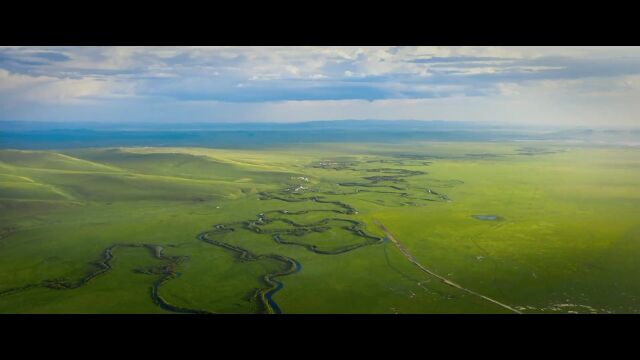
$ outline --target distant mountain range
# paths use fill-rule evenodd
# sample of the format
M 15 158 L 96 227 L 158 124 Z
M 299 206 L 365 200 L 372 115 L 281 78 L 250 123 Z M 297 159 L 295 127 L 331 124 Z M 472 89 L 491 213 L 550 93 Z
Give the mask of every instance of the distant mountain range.
M 182 146 L 236 148 L 251 148 L 285 144 L 331 142 L 379 142 L 428 141 L 494 141 L 517 140 L 567 140 L 597 143 L 611 143 L 627 145 L 640 145 L 640 130 L 598 130 L 582 128 L 570 129 L 553 129 L 538 127 L 513 126 L 475 122 L 398 120 L 339 120 L 289 123 L 91 123 L 0 121 L 0 148 L 33 149 L 127 146 Z
M 184 131 L 195 130 L 224 130 L 247 131 L 258 130 L 262 131 L 273 130 L 344 130 L 359 131 L 382 130 L 447 130 L 501 128 L 502 126 L 475 122 L 447 121 L 436 120 L 432 121 L 408 120 L 327 120 L 323 121 L 316 121 L 285 123 L 279 122 L 231 122 L 203 123 L 191 122 L 161 123 L 139 122 L 116 122 L 110 123 L 88 122 L 44 122 L 22 121 L 0 121 L 0 131 L 64 130 L 80 129 L 89 130 L 145 130 L 149 131 L 158 130 Z

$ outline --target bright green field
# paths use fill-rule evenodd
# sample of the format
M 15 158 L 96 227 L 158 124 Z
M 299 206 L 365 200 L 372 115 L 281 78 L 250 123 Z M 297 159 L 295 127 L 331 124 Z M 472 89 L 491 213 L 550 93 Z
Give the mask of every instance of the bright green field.
M 243 313 L 269 312 L 296 313 L 509 313 L 506 308 L 452 286 L 418 269 L 375 222 L 383 224 L 423 267 L 463 287 L 525 313 L 640 313 L 640 149 L 631 147 L 601 147 L 546 142 L 458 143 L 435 142 L 392 145 L 370 144 L 319 144 L 248 151 L 193 148 L 132 148 L 43 151 L 0 150 L 0 313 L 165 313 L 188 312 Z M 473 214 L 490 216 L 488 220 L 473 218 Z

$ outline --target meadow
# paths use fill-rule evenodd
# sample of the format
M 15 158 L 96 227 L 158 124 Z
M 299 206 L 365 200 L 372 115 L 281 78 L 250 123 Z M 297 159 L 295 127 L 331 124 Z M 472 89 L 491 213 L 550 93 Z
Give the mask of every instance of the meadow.
M 434 142 L 419 141 L 398 143 L 351 143 L 275 145 L 260 149 L 221 149 L 178 147 L 138 147 L 43 150 L 0 150 L 0 313 L 530 313 L 639 313 L 640 309 L 640 148 L 634 147 L 589 145 L 555 141 Z

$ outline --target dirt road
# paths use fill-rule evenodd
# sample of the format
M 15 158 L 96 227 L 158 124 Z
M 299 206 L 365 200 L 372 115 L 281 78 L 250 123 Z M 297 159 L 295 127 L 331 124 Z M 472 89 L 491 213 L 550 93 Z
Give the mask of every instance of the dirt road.
M 466 288 L 434 272 L 425 267 L 416 260 L 415 258 L 393 235 L 381 222 L 374 218 L 374 223 L 384 232 L 386 236 L 410 262 L 417 266 L 422 271 L 440 280 L 444 283 L 450 286 L 493 303 L 515 313 L 521 314 L 522 312 L 487 296 L 478 293 L 472 290 Z

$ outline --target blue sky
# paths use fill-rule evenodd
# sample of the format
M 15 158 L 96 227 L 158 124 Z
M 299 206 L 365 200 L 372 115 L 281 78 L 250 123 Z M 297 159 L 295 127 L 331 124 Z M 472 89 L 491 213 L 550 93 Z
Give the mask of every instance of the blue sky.
M 176 122 L 229 121 L 294 121 L 356 119 L 396 119 L 481 121 L 518 124 L 608 126 L 640 126 L 640 48 L 634 47 L 0 47 L 0 120 L 133 122 L 138 121 Z

